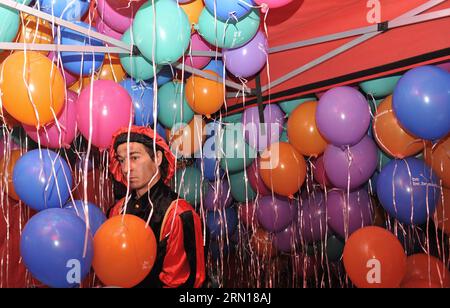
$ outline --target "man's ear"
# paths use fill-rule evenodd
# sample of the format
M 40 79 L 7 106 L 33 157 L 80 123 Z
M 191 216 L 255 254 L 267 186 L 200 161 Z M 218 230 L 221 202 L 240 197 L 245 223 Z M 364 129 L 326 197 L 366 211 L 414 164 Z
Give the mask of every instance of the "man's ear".
M 156 153 L 156 157 L 155 162 L 157 166 L 157 167 L 161 166 L 163 158 L 163 154 L 162 151 L 157 151 Z

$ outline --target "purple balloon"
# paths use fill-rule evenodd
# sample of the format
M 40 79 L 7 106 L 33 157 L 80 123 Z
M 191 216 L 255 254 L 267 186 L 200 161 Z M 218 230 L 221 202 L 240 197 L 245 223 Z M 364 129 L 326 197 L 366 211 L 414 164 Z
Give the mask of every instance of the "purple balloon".
M 282 134 L 283 128 L 285 121 L 285 114 L 278 105 L 271 105 L 266 106 L 264 110 L 264 134 L 262 134 L 260 124 L 261 124 L 259 114 L 258 107 L 247 108 L 244 112 L 242 120 L 242 124 L 244 125 L 246 142 L 253 148 L 259 151 L 263 151 L 271 144 L 279 141 Z
M 235 49 L 223 50 L 223 56 L 226 69 L 235 76 L 245 78 L 252 76 L 259 72 L 266 64 L 268 55 L 268 40 L 263 32 L 259 31 L 246 45 Z
M 298 246 L 300 242 L 298 236 L 299 233 L 297 224 L 292 223 L 289 227 L 282 231 L 275 234 L 275 236 L 273 240 L 274 245 L 276 249 L 282 252 L 290 253 L 295 251 L 300 246 Z
M 232 203 L 232 198 L 230 188 L 227 179 L 223 179 L 217 182 L 208 183 L 208 190 L 205 197 L 205 205 L 207 210 L 223 209 L 229 207 Z
M 305 244 L 308 244 L 317 241 L 325 239 L 327 231 L 327 224 L 326 205 L 324 195 L 322 192 L 316 192 L 307 198 L 302 200 L 302 204 L 300 206 L 300 211 L 298 219 L 300 223 L 300 237 Z
M 366 226 L 373 225 L 373 220 L 372 209 L 368 193 L 366 189 L 362 189 L 357 191 L 351 192 L 348 196 L 345 191 L 339 190 L 331 190 L 327 196 L 326 204 L 328 219 L 328 224 L 331 229 L 343 238 L 346 238 L 346 229 L 347 231 L 347 237 L 357 230 Z
M 259 224 L 268 232 L 280 232 L 284 230 L 292 223 L 293 219 L 293 213 L 294 211 L 288 199 L 276 196 L 266 196 L 259 199 L 257 205 L 257 216 Z
M 328 145 L 324 155 L 324 164 L 327 177 L 335 187 L 347 190 L 348 182 L 350 180 L 350 190 L 354 189 L 359 187 L 369 180 L 377 168 L 377 147 L 374 141 L 369 136 L 365 136 L 359 143 L 346 149 L 342 149 L 332 145 Z
M 319 101 L 316 114 L 316 122 L 319 130 L 324 137 L 331 143 L 337 146 L 353 145 L 359 142 L 366 134 L 370 124 L 370 110 L 366 98 L 358 91 L 350 87 L 337 87 L 326 92 Z

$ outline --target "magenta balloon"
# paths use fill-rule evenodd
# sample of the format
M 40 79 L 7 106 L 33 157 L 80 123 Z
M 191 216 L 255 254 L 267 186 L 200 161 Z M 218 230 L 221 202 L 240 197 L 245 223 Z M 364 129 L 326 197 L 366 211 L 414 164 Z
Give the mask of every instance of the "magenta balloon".
M 266 196 L 259 199 L 257 205 L 257 218 L 259 223 L 266 231 L 271 232 L 280 232 L 287 228 L 291 224 L 293 220 L 294 214 L 294 207 L 292 206 L 287 198 L 276 196 Z
M 99 15 L 96 19 L 96 25 L 98 32 L 99 32 L 108 36 L 114 38 L 120 41 L 123 35 L 122 33 L 116 31 L 110 27 L 102 20 L 100 16 Z
M 377 147 L 374 141 L 366 135 L 359 143 L 351 147 L 344 149 L 332 145 L 328 145 L 324 154 L 324 164 L 327 177 L 336 188 L 347 189 L 348 187 L 348 180 L 350 183 L 349 187 L 351 190 L 361 186 L 369 180 L 377 168 Z
M 437 65 L 437 67 L 439 67 L 449 72 L 450 74 L 450 62 L 446 62 L 448 63 L 445 63 Z
M 256 34 L 254 38 L 245 45 L 239 48 L 224 50 L 223 55 L 225 62 L 225 66 L 228 71 L 237 77 L 247 78 L 256 74 L 264 67 L 267 61 L 268 53 L 268 42 L 264 33 L 260 31 Z
M 229 181 L 225 178 L 218 182 L 208 183 L 208 189 L 206 194 L 204 203 L 208 211 L 209 210 L 214 210 L 219 209 L 219 210 L 223 208 L 228 207 L 232 204 L 232 200 L 231 191 L 228 182 Z
M 189 49 L 188 50 L 193 52 L 196 51 L 212 51 L 211 47 L 208 42 L 206 42 L 197 32 L 191 35 L 191 45 Z M 208 65 L 211 59 L 210 57 L 195 56 L 191 56 L 189 54 L 185 56 L 185 65 L 191 66 L 198 69 L 201 69 Z
M 270 189 L 265 185 L 261 177 L 259 170 L 260 158 L 254 160 L 252 164 L 247 168 L 247 175 L 250 185 L 255 192 L 262 196 L 270 195 L 271 193 Z
M 125 1 L 124 3 L 120 3 L 111 1 L 102 0 L 98 0 L 98 9 L 99 14 L 105 23 L 112 29 L 120 33 L 124 33 L 131 26 L 133 19 L 136 14 L 138 10 L 146 1 Z
M 373 225 L 373 218 L 372 209 L 368 193 L 366 189 L 350 192 L 349 197 L 346 192 L 341 190 L 332 190 L 328 193 L 326 203 L 328 219 L 328 224 L 331 229 L 343 238 L 346 238 L 346 229 L 348 237 L 354 232 L 363 227 Z
M 302 204 L 300 206 L 300 211 L 298 219 L 300 227 L 300 237 L 305 244 L 307 244 L 325 239 L 327 232 L 327 222 L 326 205 L 324 195 L 322 192 L 316 191 L 315 193 L 302 200 Z
M 358 91 L 350 87 L 337 87 L 326 92 L 319 101 L 316 114 L 316 120 L 318 128 L 323 136 L 331 143 L 337 146 L 353 145 L 359 142 L 367 133 L 370 123 L 370 110 L 366 98 Z

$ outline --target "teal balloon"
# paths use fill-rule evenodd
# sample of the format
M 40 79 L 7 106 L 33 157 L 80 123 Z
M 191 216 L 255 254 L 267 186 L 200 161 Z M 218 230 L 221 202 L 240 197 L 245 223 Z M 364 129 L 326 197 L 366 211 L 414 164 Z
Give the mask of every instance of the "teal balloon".
M 378 161 L 377 170 L 380 171 L 390 162 L 394 159 L 394 158 L 390 156 L 384 152 L 382 150 L 378 149 Z
M 327 257 L 329 262 L 333 262 L 338 261 L 340 260 L 343 254 L 345 244 L 343 240 L 334 235 L 328 237 L 327 242 L 326 251 Z
M 29 5 L 30 4 L 32 0 L 14 0 L 14 1 L 25 5 Z
M 150 0 L 139 9 L 133 22 L 134 35 L 134 41 L 142 54 L 148 59 L 157 64 L 170 64 L 182 57 L 188 48 L 190 42 L 191 32 L 191 26 L 187 16 L 183 9 L 174 1 L 164 0 L 154 1 L 155 7 Z M 156 12 L 156 19 L 154 12 Z
M 311 101 L 317 101 L 317 98 L 314 96 L 310 96 L 312 97 L 307 97 L 294 100 L 292 100 L 280 103 L 279 105 L 282 110 L 289 116 L 298 106 L 306 102 Z
M 287 131 L 288 130 L 284 129 L 280 138 L 280 142 L 284 142 L 289 143 L 289 141 Z
M 242 121 L 243 112 L 238 114 L 231 115 L 229 116 L 223 117 L 222 122 L 227 123 L 241 123 Z
M 229 173 L 235 173 L 239 172 L 243 170 L 251 164 L 256 157 L 257 154 L 255 150 L 245 142 L 242 125 L 233 125 L 225 128 L 223 133 L 221 154 L 220 165 L 221 168 Z
M 127 73 L 137 81 L 144 81 L 150 79 L 154 77 L 154 65 L 147 59 L 144 56 L 140 55 L 120 54 L 120 59 L 122 66 Z M 132 45 L 130 30 L 129 30 L 124 33 L 121 40 L 128 45 Z M 162 69 L 158 66 L 156 66 L 156 74 Z
M 258 10 L 254 9 L 245 17 L 238 21 L 229 20 L 228 23 L 215 19 L 214 15 L 209 12 L 206 8 L 204 8 L 199 18 L 198 29 L 199 34 L 207 41 L 211 44 L 218 47 L 227 49 L 240 47 L 244 45 L 252 39 L 258 31 L 260 23 L 260 15 Z
M 230 188 L 231 194 L 234 199 L 239 202 L 246 202 L 247 200 L 252 201 L 256 198 L 257 194 L 256 193 L 252 188 L 249 182 L 245 183 L 245 177 L 244 171 L 241 172 L 229 175 L 230 183 L 231 183 Z
M 205 179 L 202 184 L 202 173 L 198 168 L 194 167 L 188 167 L 184 169 L 178 169 L 176 173 L 173 190 L 178 194 L 179 194 L 180 198 L 184 199 L 192 205 L 199 204 L 202 197 L 206 194 L 207 182 Z
M 159 109 L 158 116 L 158 121 L 167 128 L 171 129 L 173 127 L 177 124 L 184 123 L 189 123 L 193 119 L 194 115 L 193 111 L 188 104 L 185 95 L 184 84 L 177 82 L 172 81 L 162 86 L 158 91 L 158 101 Z
M 18 32 L 19 28 L 20 19 L 18 11 L 8 8 L 0 6 L 0 42 L 12 42 L 15 38 Z
M 400 80 L 401 76 L 393 76 L 389 77 L 381 78 L 363 82 L 359 84 L 360 88 L 367 94 L 371 94 L 376 98 L 382 98 L 390 95 L 393 93 L 398 81 Z

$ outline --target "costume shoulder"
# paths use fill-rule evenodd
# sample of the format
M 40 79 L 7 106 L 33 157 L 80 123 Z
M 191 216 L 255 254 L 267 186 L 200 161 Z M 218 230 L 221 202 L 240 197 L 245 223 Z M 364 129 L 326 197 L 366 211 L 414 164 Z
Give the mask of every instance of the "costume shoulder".
M 125 199 L 125 197 L 121 199 L 111 208 L 111 209 L 109 213 L 108 218 L 112 218 L 113 217 L 121 214 Z

